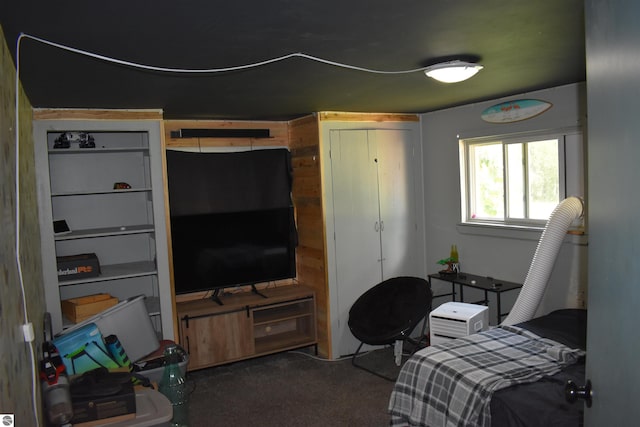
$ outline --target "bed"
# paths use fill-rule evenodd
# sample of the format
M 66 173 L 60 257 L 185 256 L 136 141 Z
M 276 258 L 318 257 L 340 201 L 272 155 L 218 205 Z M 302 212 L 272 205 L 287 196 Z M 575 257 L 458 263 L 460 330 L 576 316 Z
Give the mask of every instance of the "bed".
M 563 395 L 567 379 L 579 384 L 585 383 L 586 311 L 578 309 L 563 309 L 518 325 L 500 327 L 423 349 L 412 356 L 404 365 L 394 386 L 389 405 L 392 426 L 514 426 L 518 427 L 555 426 L 581 426 L 583 417 L 582 402 L 568 403 Z

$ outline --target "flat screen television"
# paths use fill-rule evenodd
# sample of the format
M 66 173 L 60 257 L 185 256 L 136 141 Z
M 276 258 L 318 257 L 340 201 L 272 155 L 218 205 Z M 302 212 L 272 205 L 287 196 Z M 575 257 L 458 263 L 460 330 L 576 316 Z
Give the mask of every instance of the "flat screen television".
M 195 215 L 175 217 L 171 218 L 171 228 L 175 289 L 177 294 L 208 290 L 214 290 L 231 286 L 248 285 L 295 277 L 296 273 L 295 250 L 296 239 L 294 234 L 292 207 L 254 211 Z
M 273 149 L 234 153 L 202 153 L 167 151 L 167 162 L 174 280 L 175 294 L 205 291 L 212 291 L 214 299 L 220 290 L 229 287 L 255 284 L 296 277 L 296 259 L 297 233 L 291 197 L 291 167 L 289 150 Z

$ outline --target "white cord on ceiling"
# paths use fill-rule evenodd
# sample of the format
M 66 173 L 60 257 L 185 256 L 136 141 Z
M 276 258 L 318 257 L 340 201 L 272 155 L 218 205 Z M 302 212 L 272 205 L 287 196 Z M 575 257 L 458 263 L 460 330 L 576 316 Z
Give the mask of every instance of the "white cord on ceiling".
M 424 72 L 428 67 L 423 67 L 406 70 L 390 71 L 371 69 L 337 62 L 298 52 L 258 62 L 243 65 L 219 68 L 192 69 L 165 67 L 154 66 L 123 60 L 102 55 L 68 46 L 54 42 L 24 33 L 20 33 L 18 40 L 18 44 L 21 38 L 26 38 L 67 51 L 105 61 L 140 69 L 171 73 L 202 74 L 210 74 L 228 72 L 250 69 L 298 57 L 333 66 L 358 71 L 370 73 L 391 75 L 398 74 L 406 74 L 418 72 Z

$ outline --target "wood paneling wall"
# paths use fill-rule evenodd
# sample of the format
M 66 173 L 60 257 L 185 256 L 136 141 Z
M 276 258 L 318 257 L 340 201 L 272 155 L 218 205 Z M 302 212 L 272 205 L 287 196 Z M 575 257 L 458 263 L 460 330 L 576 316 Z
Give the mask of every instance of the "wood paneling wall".
M 314 115 L 291 121 L 289 125 L 289 147 L 291 151 L 294 172 L 293 189 L 293 200 L 296 211 L 297 222 L 299 237 L 299 244 L 297 252 L 297 269 L 299 282 L 311 287 L 316 291 L 318 350 L 319 354 L 327 358 L 331 353 L 331 346 L 328 285 L 327 286 L 324 214 L 322 198 L 320 150 L 320 135 L 318 118 Z
M 321 183 L 319 149 L 319 128 L 317 116 L 313 115 L 288 122 L 269 122 L 186 120 L 168 120 L 164 122 L 165 134 L 165 143 L 167 148 L 184 148 L 284 146 L 289 148 L 292 154 L 293 178 L 293 202 L 295 207 L 299 239 L 299 245 L 297 249 L 297 282 L 313 288 L 316 293 L 318 348 L 319 354 L 326 357 L 330 352 L 329 306 L 326 270 L 324 224 Z M 271 137 L 262 139 L 250 138 L 172 138 L 170 133 L 183 128 L 202 129 L 269 129 Z M 176 301 L 184 301 L 203 296 L 194 294 L 190 296 L 180 296 Z M 282 280 L 275 285 L 292 284 Z

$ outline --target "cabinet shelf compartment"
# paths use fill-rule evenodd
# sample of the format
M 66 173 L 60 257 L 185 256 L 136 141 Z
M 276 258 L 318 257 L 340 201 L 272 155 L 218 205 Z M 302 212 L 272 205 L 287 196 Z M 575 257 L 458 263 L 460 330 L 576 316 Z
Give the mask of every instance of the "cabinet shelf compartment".
M 255 338 L 255 354 L 257 355 L 271 353 L 278 351 L 283 351 L 295 348 L 303 347 L 309 345 L 313 345 L 317 342 L 311 331 L 307 328 L 306 334 L 299 330 L 293 330 L 286 332 L 279 333 L 275 335 L 271 335 Z
M 152 186 L 150 180 L 151 158 L 148 150 L 106 150 L 94 151 L 88 148 L 87 151 L 77 150 L 69 152 L 64 155 L 48 155 L 50 170 L 55 172 L 51 174 L 50 187 L 52 197 L 75 195 L 102 194 L 110 194 L 123 193 L 129 191 L 146 191 Z M 130 185 L 131 189 L 114 189 L 114 184 L 118 182 L 124 182 Z
M 152 224 L 144 224 L 140 225 L 126 226 L 124 230 L 119 227 L 108 227 L 98 228 L 79 230 L 75 230 L 63 235 L 55 236 L 55 240 L 58 241 L 70 240 L 87 238 L 102 237 L 124 235 L 146 233 L 152 233 L 156 231 Z
M 314 300 L 309 298 L 304 300 L 292 301 L 272 306 L 257 308 L 253 310 L 253 329 L 256 354 L 271 352 L 280 349 L 288 349 L 314 343 L 315 339 L 314 332 Z
M 253 313 L 255 326 L 271 323 L 275 321 L 281 321 L 300 317 L 309 316 L 313 313 L 313 299 L 307 299 L 298 302 L 294 302 L 279 304 L 276 306 L 263 307 L 255 309 Z
M 92 283 L 138 277 L 154 275 L 157 274 L 157 271 L 155 263 L 150 261 L 141 261 L 137 262 L 125 263 L 120 264 L 102 265 L 100 267 L 101 272 L 100 276 L 83 279 L 67 280 L 66 281 L 62 280 L 59 281 L 59 286 L 64 286 L 82 284 Z
M 160 315 L 160 297 L 155 297 L 145 296 L 144 303 L 147 311 L 150 317 L 156 316 Z M 62 319 L 63 329 L 67 329 L 77 324 L 71 320 L 64 314 L 62 314 Z
M 144 302 L 149 316 L 157 316 L 161 314 L 160 305 L 160 298 L 155 296 L 146 296 L 145 300 Z

